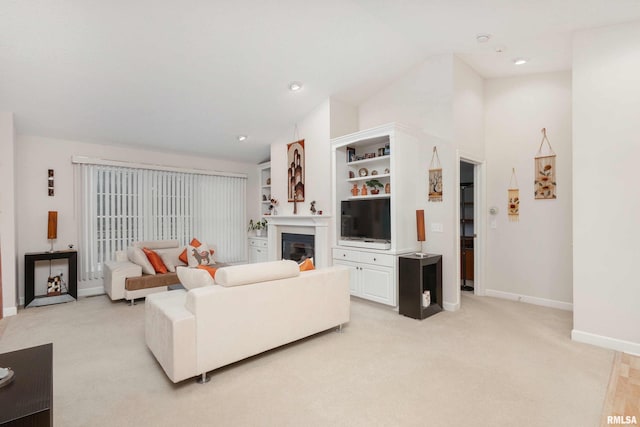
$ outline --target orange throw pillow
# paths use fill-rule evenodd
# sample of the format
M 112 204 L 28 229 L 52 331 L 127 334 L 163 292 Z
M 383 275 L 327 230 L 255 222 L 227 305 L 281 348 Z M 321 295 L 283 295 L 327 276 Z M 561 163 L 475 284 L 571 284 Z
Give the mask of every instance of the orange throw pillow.
M 206 265 L 199 265 L 195 268 L 206 270 L 210 274 L 213 279 L 215 279 L 215 274 L 217 270 L 217 268 Z
M 313 262 L 313 258 L 307 258 L 299 264 L 300 271 L 307 271 L 314 270 L 315 268 Z
M 186 246 L 185 248 L 179 256 L 179 260 L 185 264 L 188 265 L 187 251 Z M 200 242 L 197 238 L 193 238 L 191 242 L 190 243 L 191 246 L 197 247 L 202 246 Z
M 143 251 L 147 257 L 156 272 L 163 274 L 168 272 L 168 271 L 160 256 L 156 252 L 152 250 L 147 248 L 143 248 Z

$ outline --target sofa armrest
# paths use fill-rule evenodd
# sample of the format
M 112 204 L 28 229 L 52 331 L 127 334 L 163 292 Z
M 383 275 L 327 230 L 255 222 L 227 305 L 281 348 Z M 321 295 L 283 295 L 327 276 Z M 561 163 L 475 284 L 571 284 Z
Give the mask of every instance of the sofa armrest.
M 175 383 L 202 373 L 197 371 L 196 358 L 196 337 L 195 316 L 185 308 L 186 291 L 182 290 L 158 293 L 147 296 L 145 303 L 145 336 L 146 344 L 162 367 L 169 378 Z
M 142 267 L 129 261 L 109 261 L 104 263 L 104 287 L 105 291 L 113 301 L 125 298 L 125 282 L 128 277 L 138 277 L 142 275 Z
M 114 261 L 120 262 L 127 261 L 128 261 L 127 252 L 125 251 L 116 251 L 115 253 L 115 257 Z

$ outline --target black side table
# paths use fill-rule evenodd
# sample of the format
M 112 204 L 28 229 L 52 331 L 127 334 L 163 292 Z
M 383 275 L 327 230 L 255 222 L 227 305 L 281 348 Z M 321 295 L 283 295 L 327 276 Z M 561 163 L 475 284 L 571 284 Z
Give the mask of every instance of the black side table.
M 77 300 L 77 251 L 73 250 L 62 250 L 64 251 L 46 252 L 25 253 L 25 298 L 24 307 L 26 308 L 36 297 L 34 293 L 35 261 L 62 259 L 68 259 L 68 270 L 69 274 L 67 286 L 68 286 L 68 294 Z M 37 297 L 50 298 L 45 295 Z
M 404 255 L 399 257 L 399 314 L 420 320 L 442 311 L 442 256 L 438 255 L 428 254 L 422 258 L 411 253 L 411 255 Z M 428 307 L 422 307 L 422 297 L 423 291 L 430 291 L 431 303 Z
M 0 389 L 0 426 L 52 426 L 53 399 L 52 360 L 52 343 L 6 353 L 0 355 L 0 367 L 11 367 L 15 374 L 14 380 Z

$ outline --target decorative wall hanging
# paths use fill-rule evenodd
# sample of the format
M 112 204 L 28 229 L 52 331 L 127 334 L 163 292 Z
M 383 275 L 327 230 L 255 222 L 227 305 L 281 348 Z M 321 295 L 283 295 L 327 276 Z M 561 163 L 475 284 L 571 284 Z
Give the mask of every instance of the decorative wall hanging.
M 54 170 L 52 169 L 48 169 L 48 196 L 54 196 Z
M 515 168 L 512 169 L 512 174 L 508 191 L 508 216 L 510 221 L 515 222 L 519 221 L 519 192 L 517 180 L 515 172 Z
M 542 128 L 541 132 L 543 135 L 540 146 L 535 158 L 535 172 L 534 191 L 535 199 L 556 199 L 556 169 L 555 164 L 556 156 L 546 135 L 546 128 Z M 543 154 L 543 145 L 546 140 L 548 147 L 548 153 Z
M 288 202 L 303 202 L 305 194 L 304 187 L 305 182 L 304 167 L 305 162 L 304 145 L 304 139 L 302 139 L 287 145 L 288 171 Z
M 433 152 L 429 170 L 429 188 L 428 201 L 439 202 L 443 201 L 442 173 L 441 163 L 440 162 L 436 146 L 433 147 Z

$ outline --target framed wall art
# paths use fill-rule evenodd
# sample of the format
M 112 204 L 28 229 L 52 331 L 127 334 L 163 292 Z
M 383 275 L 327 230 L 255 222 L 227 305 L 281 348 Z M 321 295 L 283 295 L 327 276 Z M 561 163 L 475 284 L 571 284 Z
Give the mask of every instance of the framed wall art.
M 304 187 L 305 183 L 305 172 L 304 168 L 305 162 L 304 143 L 304 139 L 286 145 L 287 147 L 288 171 L 288 202 L 304 202 L 305 191 Z

